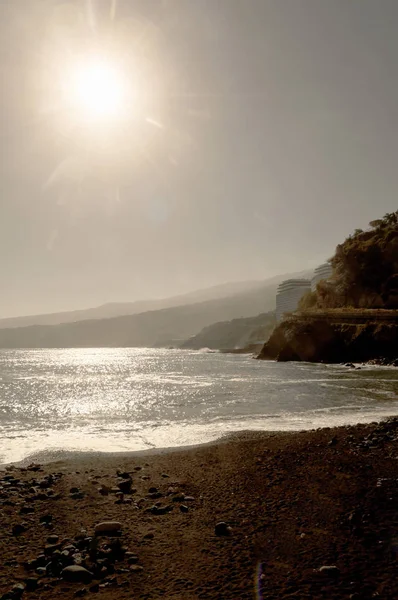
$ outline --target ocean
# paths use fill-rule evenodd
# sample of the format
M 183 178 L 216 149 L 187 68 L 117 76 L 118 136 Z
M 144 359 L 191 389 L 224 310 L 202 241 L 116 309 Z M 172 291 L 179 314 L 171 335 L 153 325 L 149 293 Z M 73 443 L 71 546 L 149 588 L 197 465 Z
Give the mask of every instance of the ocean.
M 191 445 L 210 441 L 230 433 L 245 430 L 292 431 L 345 424 L 376 421 L 398 413 L 398 368 L 366 367 L 356 370 L 342 366 L 301 363 L 281 363 L 258 361 L 247 355 L 232 355 L 213 352 L 155 349 L 96 348 L 78 349 L 0 350 L 0 464 L 24 460 L 48 460 L 64 456 L 65 452 L 121 452 Z

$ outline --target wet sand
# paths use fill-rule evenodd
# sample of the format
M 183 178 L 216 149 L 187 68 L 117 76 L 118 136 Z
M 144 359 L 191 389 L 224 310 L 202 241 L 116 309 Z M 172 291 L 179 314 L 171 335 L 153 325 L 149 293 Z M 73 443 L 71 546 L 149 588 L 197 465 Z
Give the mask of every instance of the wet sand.
M 234 599 L 327 598 L 398 599 L 398 419 L 381 423 L 294 433 L 244 433 L 212 444 L 170 451 L 124 455 L 86 455 L 41 466 L 15 467 L 0 474 L 0 594 L 10 592 L 14 585 L 27 586 L 22 598 L 41 599 L 95 597 L 112 600 L 126 599 Z M 84 567 L 93 574 L 92 581 L 66 582 L 61 574 L 62 568 L 73 563 Z M 121 537 L 100 537 L 93 543 L 94 525 L 109 520 L 121 522 Z M 21 588 L 8 597 L 21 597 Z M 119 484 L 125 496 L 115 494 Z

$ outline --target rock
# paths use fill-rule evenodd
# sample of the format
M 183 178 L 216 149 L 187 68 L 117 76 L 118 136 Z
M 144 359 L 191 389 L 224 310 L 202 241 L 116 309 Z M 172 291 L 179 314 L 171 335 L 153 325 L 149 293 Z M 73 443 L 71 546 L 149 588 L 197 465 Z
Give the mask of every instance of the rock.
M 86 496 L 85 495 L 83 492 L 79 491 L 70 494 L 70 498 L 75 499 L 82 499 Z
M 80 492 L 80 489 L 77 487 L 72 487 L 71 489 L 70 487 L 69 493 L 72 494 Z
M 108 495 L 111 491 L 111 489 L 110 487 L 103 484 L 102 484 L 100 489 L 98 490 L 100 494 L 104 495 L 104 496 Z
M 135 564 L 131 566 L 130 567 L 130 571 L 133 572 L 138 572 L 143 571 L 143 567 L 139 565 Z
M 319 572 L 325 575 L 332 576 L 334 577 L 339 575 L 340 574 L 340 570 L 337 566 L 333 565 L 325 565 L 319 568 Z
M 24 585 L 20 583 L 13 586 L 12 591 L 14 598 L 21 598 L 25 590 L 25 586 Z
M 93 574 L 82 566 L 75 565 L 71 565 L 63 569 L 61 574 L 63 579 L 69 582 L 88 583 L 92 582 Z
M 139 557 L 136 555 L 131 555 L 127 557 L 127 561 L 129 565 L 133 565 L 138 563 L 139 561 Z
M 187 513 L 189 510 L 188 506 L 182 504 L 181 506 L 180 504 L 180 511 L 184 513 Z
M 130 472 L 122 471 L 117 471 L 117 476 L 122 479 L 130 479 L 131 477 L 130 478 L 131 473 Z
M 53 481 L 51 477 L 51 480 L 45 479 L 38 481 L 37 485 L 42 489 L 46 489 L 50 487 Z
M 33 506 L 26 506 L 26 505 L 22 507 L 21 508 L 19 512 L 21 513 L 19 514 L 30 514 L 35 512 L 35 510 Z
M 121 529 L 122 526 L 120 522 L 114 521 L 109 521 L 107 522 L 102 522 L 96 525 L 95 528 L 95 535 L 115 535 L 119 533 Z
M 151 493 L 156 493 L 158 492 L 158 488 L 157 488 L 153 486 L 149 488 L 148 492 Z
M 45 554 L 39 554 L 35 561 L 36 567 L 43 567 L 47 564 L 48 560 L 48 559 Z
M 30 592 L 36 590 L 38 586 L 38 582 L 37 578 L 31 577 L 30 577 L 25 580 L 26 584 L 26 591 Z
M 24 525 L 20 524 L 14 524 L 12 528 L 12 533 L 14 536 L 18 536 L 26 531 L 26 527 Z
M 44 550 L 46 555 L 51 555 L 56 551 L 60 550 L 61 544 L 47 544 Z
M 47 543 L 53 545 L 53 544 L 57 544 L 59 540 L 59 536 L 54 534 L 54 535 L 49 536 L 47 539 Z
M 183 502 L 185 498 L 185 494 L 181 493 L 177 495 L 172 497 L 172 501 L 175 502 Z
M 153 500 L 161 498 L 163 496 L 162 493 L 157 491 L 157 492 L 148 493 L 147 496 L 147 498 L 149 498 Z
M 40 517 L 39 522 L 42 523 L 51 523 L 53 519 L 53 516 L 49 514 L 48 514 Z
M 36 569 L 36 573 L 40 576 L 45 576 L 47 572 L 46 568 L 44 567 L 37 567 Z
M 152 514 L 157 515 L 162 515 L 167 514 L 167 513 L 172 511 L 174 507 L 171 505 L 162 506 L 158 506 L 154 505 L 149 510 Z
M 335 437 L 333 437 L 328 443 L 329 446 L 335 446 L 337 443 L 337 438 Z
M 218 536 L 229 536 L 232 534 L 232 530 L 230 526 L 225 522 L 220 522 L 216 524 L 215 529 L 215 535 Z
M 123 493 L 129 494 L 131 490 L 132 484 L 132 479 L 130 478 L 126 479 L 124 479 L 117 484 L 120 491 Z
M 195 498 L 192 496 L 184 496 L 184 501 L 189 502 L 195 501 Z
M 163 473 L 162 472 L 161 477 L 165 478 L 169 478 L 171 476 L 167 475 L 169 474 Z

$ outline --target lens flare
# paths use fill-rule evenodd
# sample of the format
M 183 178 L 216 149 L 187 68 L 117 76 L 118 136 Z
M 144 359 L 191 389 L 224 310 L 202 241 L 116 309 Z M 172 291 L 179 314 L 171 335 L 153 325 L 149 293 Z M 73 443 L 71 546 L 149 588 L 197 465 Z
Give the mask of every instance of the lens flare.
M 115 65 L 99 58 L 95 58 L 88 61 L 79 62 L 71 68 L 64 82 L 64 89 L 75 112 L 87 120 L 110 120 L 122 117 L 127 107 L 127 87 L 124 78 Z

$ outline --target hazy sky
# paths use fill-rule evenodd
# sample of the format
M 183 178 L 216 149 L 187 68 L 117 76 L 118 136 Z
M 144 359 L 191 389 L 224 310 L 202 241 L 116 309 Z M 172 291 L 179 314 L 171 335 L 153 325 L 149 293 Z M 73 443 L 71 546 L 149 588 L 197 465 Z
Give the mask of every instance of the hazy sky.
M 314 266 L 331 255 L 336 244 L 354 229 L 397 208 L 398 172 L 398 4 L 395 0 L 53 0 L 0 0 L 1 146 L 0 179 L 0 317 L 84 307 L 111 301 L 167 296 L 226 281 L 261 278 Z M 88 124 L 69 112 L 61 98 L 69 61 L 94 50 L 107 58 L 109 51 L 129 81 L 134 92 L 125 116 L 114 122 Z

